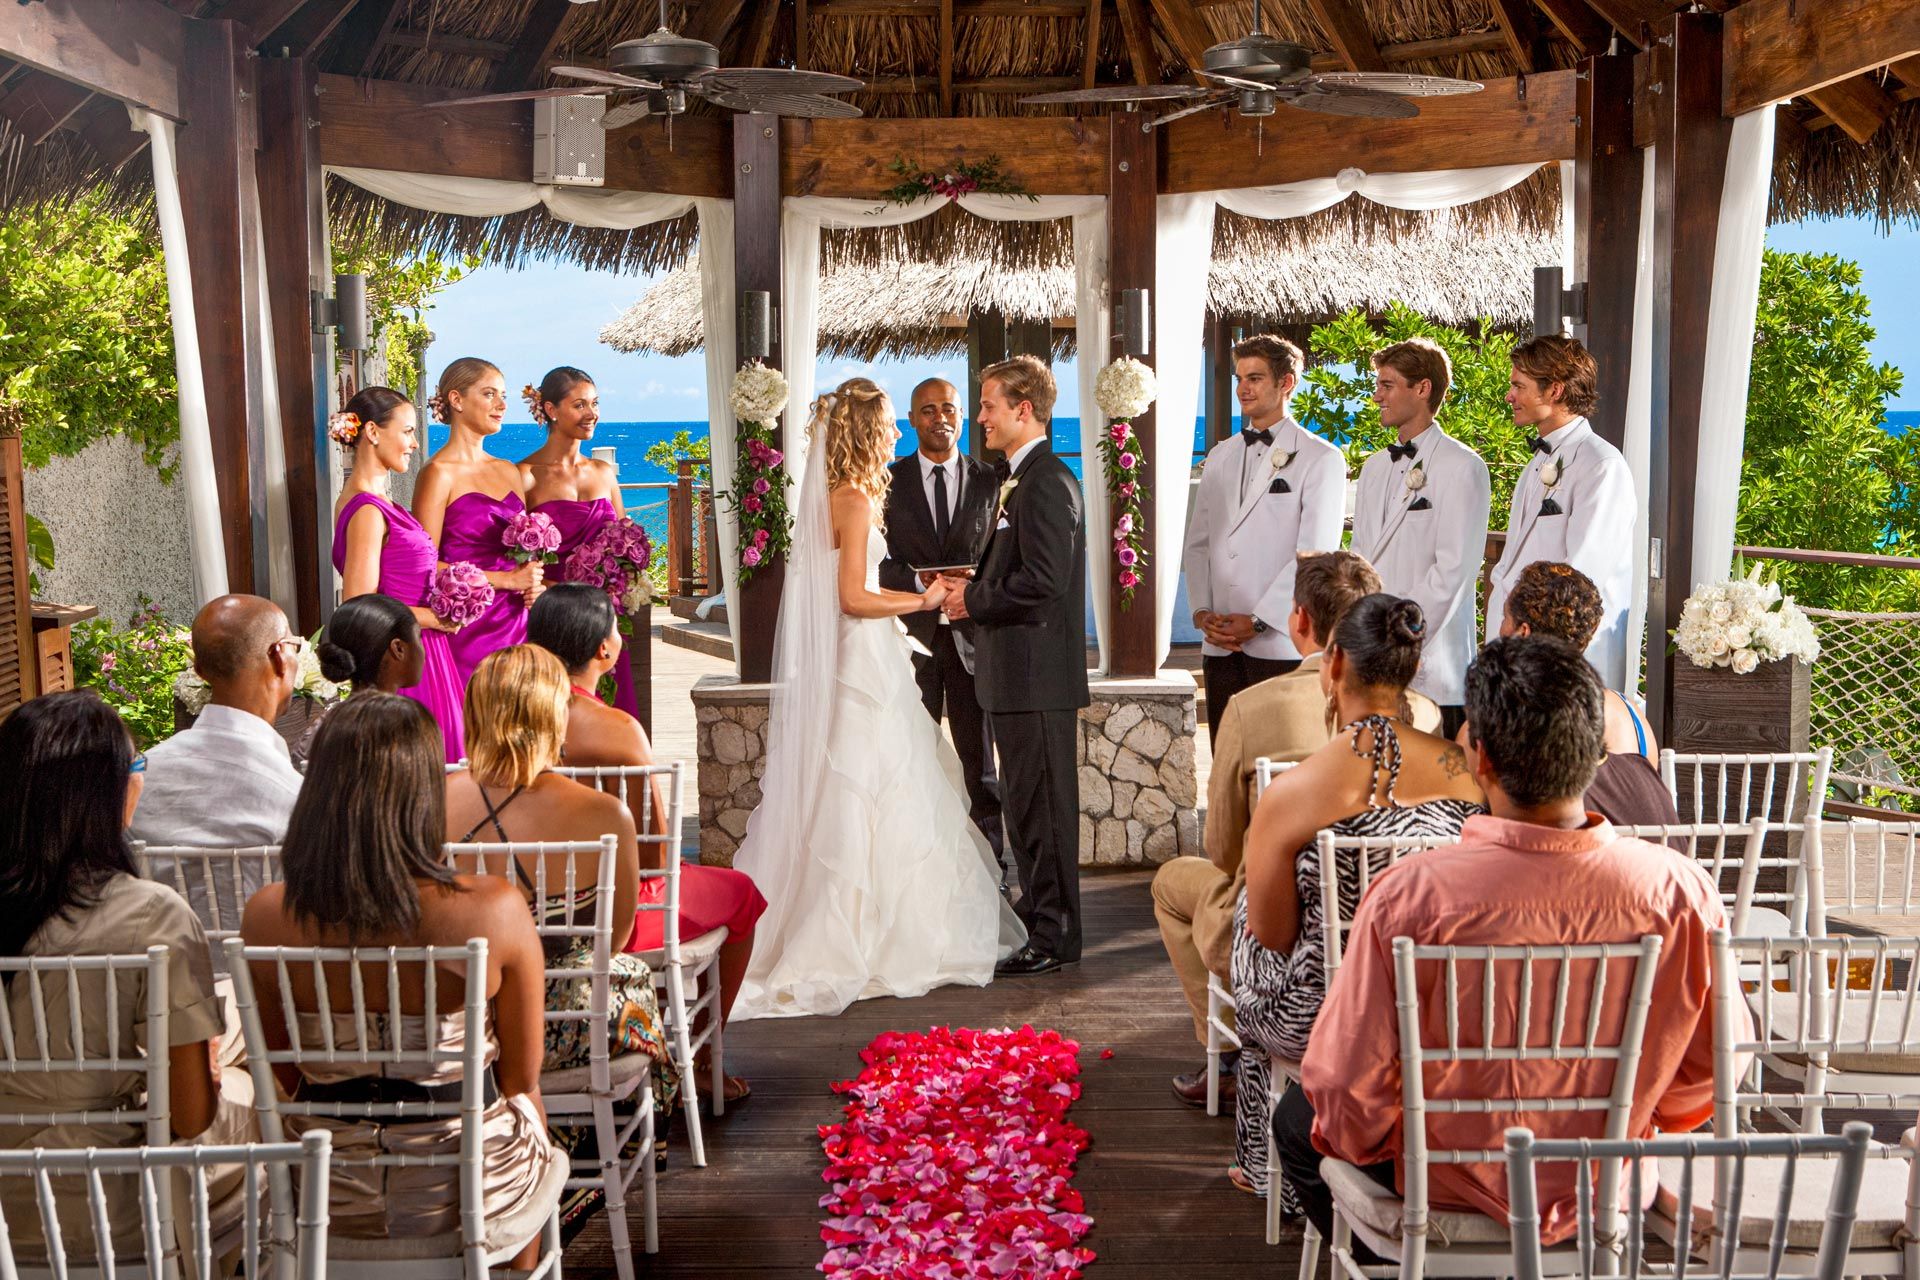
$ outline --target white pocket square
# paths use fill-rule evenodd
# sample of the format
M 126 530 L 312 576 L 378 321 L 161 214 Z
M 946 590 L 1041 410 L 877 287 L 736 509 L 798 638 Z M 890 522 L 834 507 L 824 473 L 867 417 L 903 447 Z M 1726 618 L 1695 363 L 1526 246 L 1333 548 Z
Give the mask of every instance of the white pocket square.
M 996 531 L 1006 529 L 1010 527 L 1009 521 L 1005 517 L 1001 517 L 998 521 L 995 527 Z

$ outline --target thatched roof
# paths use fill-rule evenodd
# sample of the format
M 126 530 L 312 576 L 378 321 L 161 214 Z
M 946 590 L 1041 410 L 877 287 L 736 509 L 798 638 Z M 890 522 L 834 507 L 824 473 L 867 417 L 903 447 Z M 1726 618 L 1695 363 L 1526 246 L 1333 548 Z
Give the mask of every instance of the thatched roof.
M 1213 316 L 1314 324 L 1356 307 L 1377 312 L 1396 299 L 1443 323 L 1515 323 L 1532 313 L 1532 267 L 1559 259 L 1557 219 L 1459 213 L 1378 217 L 1341 208 L 1281 224 L 1217 214 L 1208 308 Z M 1075 282 L 1068 252 L 1026 265 L 1001 264 L 980 247 L 929 251 L 926 244 L 841 233 L 823 243 L 820 283 L 821 352 L 838 357 L 964 354 L 968 313 L 997 310 L 1010 320 L 1054 322 L 1054 355 L 1064 359 L 1074 351 Z M 704 344 L 698 254 L 686 266 L 665 276 L 601 332 L 601 340 L 619 351 L 683 355 Z M 1527 207 L 1535 198 L 1525 191 L 1506 203 L 1510 209 Z M 1063 222 L 1049 239 L 1065 242 L 1069 234 Z M 1557 195 L 1544 213 L 1557 214 Z

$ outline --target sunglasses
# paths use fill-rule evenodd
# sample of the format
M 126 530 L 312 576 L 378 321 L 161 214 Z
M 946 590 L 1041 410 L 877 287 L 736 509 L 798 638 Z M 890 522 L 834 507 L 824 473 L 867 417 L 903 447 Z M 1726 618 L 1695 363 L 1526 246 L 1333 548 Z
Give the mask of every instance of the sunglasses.
M 137 752 L 132 759 L 130 767 L 130 774 L 143 774 L 147 768 L 147 758 L 144 752 Z

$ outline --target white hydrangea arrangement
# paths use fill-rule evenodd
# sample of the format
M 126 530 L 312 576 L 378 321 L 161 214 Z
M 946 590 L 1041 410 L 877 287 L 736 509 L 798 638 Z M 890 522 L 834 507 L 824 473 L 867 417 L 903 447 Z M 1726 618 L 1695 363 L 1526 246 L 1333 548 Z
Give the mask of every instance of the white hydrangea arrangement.
M 730 405 L 738 422 L 770 424 L 788 406 L 789 386 L 781 371 L 757 361 L 745 363 L 738 371 L 730 392 Z
M 1106 366 L 1096 375 L 1095 392 L 1097 406 L 1109 420 L 1130 420 L 1145 412 L 1157 398 L 1157 384 L 1154 371 L 1139 360 L 1123 355 Z
M 190 666 L 177 674 L 174 681 L 174 693 L 177 700 L 188 713 L 196 717 L 204 710 L 210 699 L 211 688 Z
M 1817 660 L 1821 649 L 1812 622 L 1776 582 L 1764 580 L 1759 564 L 1748 570 L 1742 561 L 1736 561 L 1734 578 L 1697 589 L 1685 602 L 1679 624 L 1673 633 L 1677 649 L 1699 667 L 1726 667 L 1741 675 L 1755 671 L 1761 662 L 1794 658 L 1810 664 Z

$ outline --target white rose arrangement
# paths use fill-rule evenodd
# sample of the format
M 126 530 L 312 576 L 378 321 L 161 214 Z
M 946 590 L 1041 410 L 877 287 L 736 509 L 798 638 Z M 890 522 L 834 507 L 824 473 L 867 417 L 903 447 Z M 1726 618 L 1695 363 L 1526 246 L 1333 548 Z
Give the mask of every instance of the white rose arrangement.
M 1130 420 L 1145 412 L 1157 398 L 1157 381 L 1153 370 L 1137 359 L 1123 355 L 1106 366 L 1096 375 L 1095 391 L 1096 405 L 1109 420 Z
M 1728 667 L 1738 674 L 1752 673 L 1762 661 L 1796 658 L 1809 664 L 1819 659 L 1820 647 L 1812 622 L 1776 582 L 1765 580 L 1760 565 L 1747 570 L 1743 561 L 1736 561 L 1734 579 L 1697 588 L 1685 603 L 1679 623 L 1673 633 L 1676 648 L 1698 667 Z
M 737 373 L 728 399 L 736 418 L 739 422 L 770 423 L 786 408 L 789 395 L 788 383 L 781 372 L 756 360 L 743 365 Z
M 1094 400 L 1109 424 L 1101 439 L 1101 452 L 1113 522 L 1111 534 L 1117 572 L 1115 580 L 1122 609 L 1130 608 L 1147 562 L 1148 550 L 1142 495 L 1144 485 L 1144 451 L 1132 428 L 1132 420 L 1148 410 L 1157 396 L 1157 382 L 1153 370 L 1138 360 L 1124 355 L 1102 368 L 1096 377 Z

